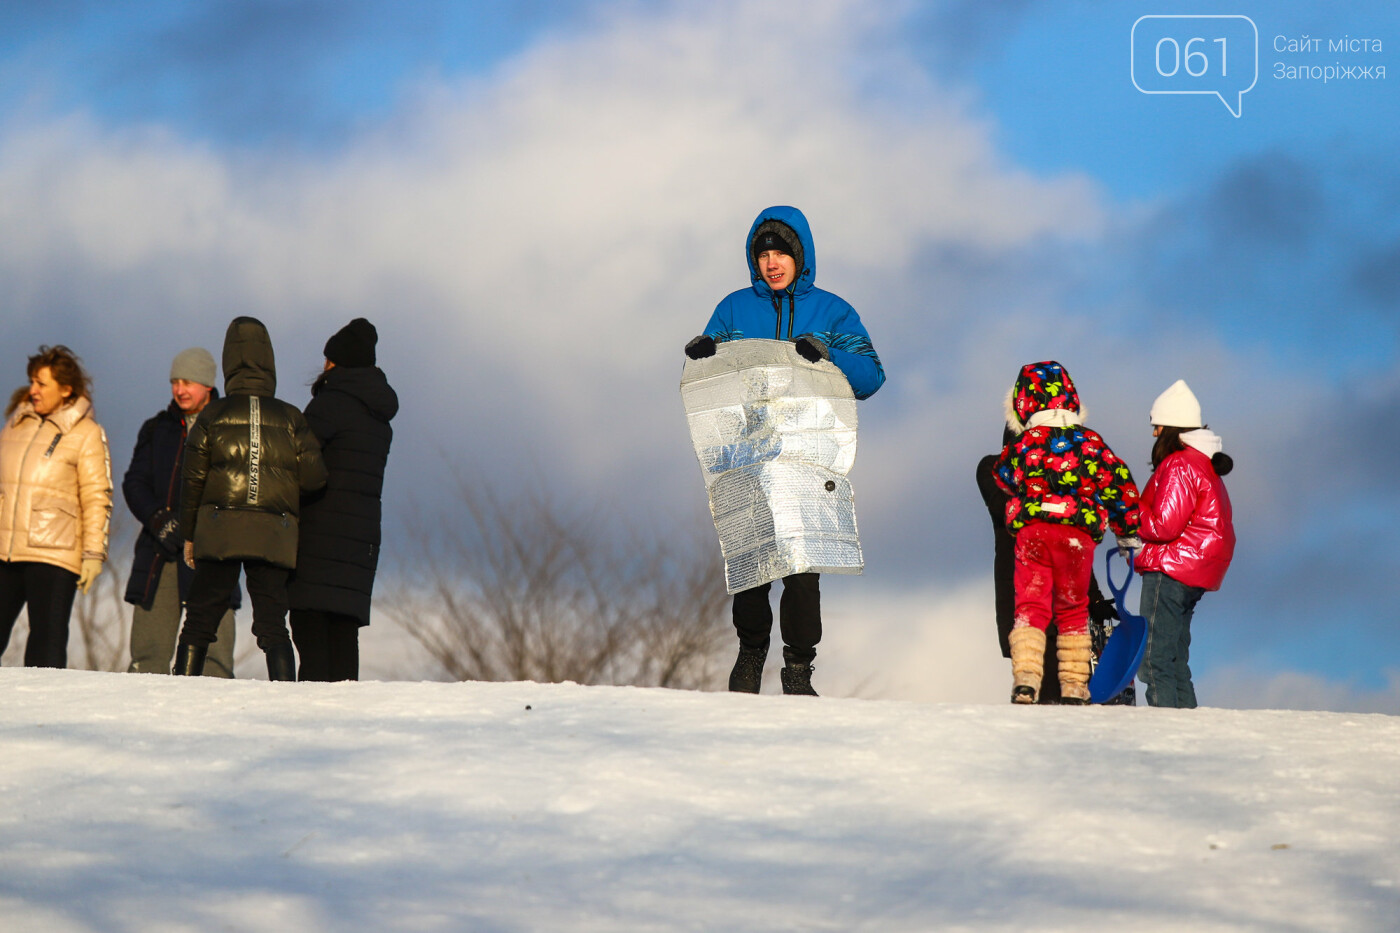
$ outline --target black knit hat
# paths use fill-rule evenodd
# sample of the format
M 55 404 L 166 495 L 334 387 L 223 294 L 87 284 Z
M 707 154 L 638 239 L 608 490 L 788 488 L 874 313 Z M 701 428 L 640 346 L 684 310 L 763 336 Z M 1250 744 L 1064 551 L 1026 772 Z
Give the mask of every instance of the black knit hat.
M 799 277 L 804 273 L 806 266 L 802 243 L 795 230 L 787 224 L 772 218 L 762 222 L 754 232 L 750 244 L 750 257 L 756 267 L 758 255 L 767 250 L 776 250 L 792 257 Z
M 758 256 L 763 254 L 771 249 L 775 249 L 788 255 L 792 256 L 792 248 L 784 238 L 777 234 L 777 231 L 767 230 L 753 238 L 753 255 Z
M 335 333 L 327 342 L 324 349 L 325 358 L 336 365 L 350 368 L 374 366 L 376 361 L 375 349 L 377 342 L 377 331 L 373 324 L 363 318 L 356 318 Z
M 755 234 L 752 244 L 752 255 L 756 258 L 765 251 L 774 250 L 795 257 L 794 248 L 776 227 L 780 226 L 776 224 L 766 224 Z

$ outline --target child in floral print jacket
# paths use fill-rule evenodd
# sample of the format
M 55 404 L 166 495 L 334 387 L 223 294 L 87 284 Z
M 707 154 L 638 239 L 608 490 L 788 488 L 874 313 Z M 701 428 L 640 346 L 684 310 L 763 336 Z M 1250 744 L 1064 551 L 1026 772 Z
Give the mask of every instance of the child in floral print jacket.
M 1088 626 L 1088 590 L 1095 546 L 1111 528 L 1122 542 L 1135 536 L 1138 524 L 1138 491 L 1130 471 L 1096 432 L 1083 426 L 1080 399 L 1068 373 L 1058 362 L 1048 361 L 1024 365 L 1008 398 L 1007 425 L 1018 436 L 1003 449 L 993 469 L 997 483 L 1008 495 L 1006 527 L 1016 537 L 1015 568 L 1016 612 L 1010 639 L 1014 681 L 1012 702 L 1033 704 L 1041 684 L 1046 627 L 1053 618 L 1060 628 L 1057 646 L 1062 703 L 1088 703 L 1091 648 Z

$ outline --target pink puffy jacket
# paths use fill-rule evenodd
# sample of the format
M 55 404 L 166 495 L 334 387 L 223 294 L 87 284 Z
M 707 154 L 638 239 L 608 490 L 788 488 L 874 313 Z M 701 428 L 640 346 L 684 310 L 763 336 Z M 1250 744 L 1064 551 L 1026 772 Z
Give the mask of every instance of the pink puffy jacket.
M 1134 562 L 1137 573 L 1159 571 L 1181 583 L 1214 591 L 1219 589 L 1231 561 L 1235 545 L 1231 503 L 1223 481 L 1216 473 L 1208 456 L 1194 448 L 1189 447 L 1165 457 L 1141 492 L 1139 537 L 1145 543 Z

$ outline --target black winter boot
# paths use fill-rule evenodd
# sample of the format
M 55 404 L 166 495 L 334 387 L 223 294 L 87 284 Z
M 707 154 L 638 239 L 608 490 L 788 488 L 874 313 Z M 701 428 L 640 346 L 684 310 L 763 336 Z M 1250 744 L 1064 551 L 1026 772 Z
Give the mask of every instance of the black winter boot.
M 729 679 L 729 692 L 760 693 L 761 683 L 767 652 L 762 650 L 741 647 Z
M 818 696 L 811 684 L 813 669 L 811 665 L 788 662 L 781 671 L 783 694 L 790 695 Z
M 175 675 L 196 676 L 202 676 L 208 650 L 207 646 L 180 644 L 178 647 L 173 668 L 171 673 Z
M 265 649 L 269 681 L 296 681 L 296 663 L 292 644 L 288 642 L 280 642 Z

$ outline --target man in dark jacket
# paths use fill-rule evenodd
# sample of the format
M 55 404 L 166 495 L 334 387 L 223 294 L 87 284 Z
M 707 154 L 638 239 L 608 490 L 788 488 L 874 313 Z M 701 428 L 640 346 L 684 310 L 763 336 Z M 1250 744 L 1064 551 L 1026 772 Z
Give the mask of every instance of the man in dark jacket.
M 251 317 L 237 317 L 229 325 L 223 351 L 226 397 L 210 404 L 190 433 L 186 445 L 181 525 L 186 563 L 195 570 L 176 661 L 176 674 L 200 674 L 220 616 L 243 568 L 253 609 L 253 633 L 266 656 L 271 680 L 295 680 L 295 657 L 286 627 L 288 573 L 296 564 L 300 497 L 325 486 L 326 472 L 318 444 L 299 409 L 274 397 L 276 378 L 273 348 L 264 324 Z
M 134 605 L 130 641 L 130 672 L 170 674 L 183 608 L 193 573 L 184 563 L 179 528 L 179 506 L 184 447 L 189 427 L 212 399 L 217 399 L 215 361 L 208 350 L 196 347 L 184 350 L 173 359 L 170 372 L 171 404 L 142 425 L 122 486 L 126 503 L 142 527 L 136 540 L 132 569 L 124 600 Z M 235 588 L 230 606 L 219 621 L 218 634 L 204 670 L 206 676 L 233 677 L 234 637 L 234 610 L 238 605 L 238 592 Z
M 329 339 L 325 346 L 325 370 L 312 386 L 312 399 L 305 409 L 306 419 L 321 444 L 328 475 L 327 487 L 303 502 L 296 570 L 289 584 L 291 630 L 300 660 L 300 679 L 308 681 L 358 680 L 358 628 L 369 624 L 371 600 L 381 541 L 381 492 L 393 432 L 389 422 L 398 411 L 398 397 L 376 363 L 377 331 L 369 321 L 357 317 Z

